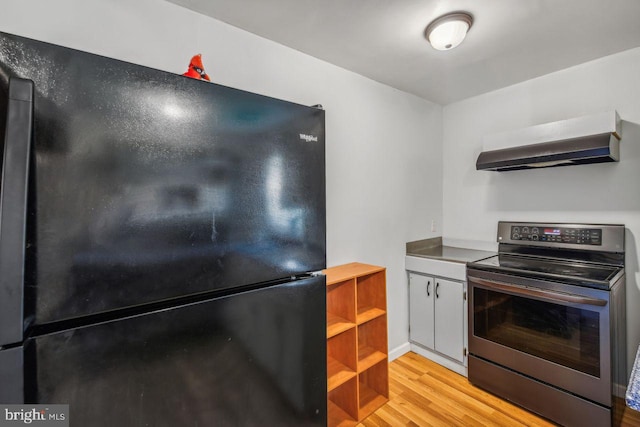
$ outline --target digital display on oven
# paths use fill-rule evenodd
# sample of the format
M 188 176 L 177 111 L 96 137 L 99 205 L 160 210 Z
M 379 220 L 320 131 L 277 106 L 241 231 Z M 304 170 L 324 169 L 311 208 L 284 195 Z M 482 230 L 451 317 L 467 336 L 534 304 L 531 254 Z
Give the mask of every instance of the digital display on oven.
M 560 229 L 546 228 L 544 230 L 544 234 L 547 235 L 561 236 L 561 231 Z

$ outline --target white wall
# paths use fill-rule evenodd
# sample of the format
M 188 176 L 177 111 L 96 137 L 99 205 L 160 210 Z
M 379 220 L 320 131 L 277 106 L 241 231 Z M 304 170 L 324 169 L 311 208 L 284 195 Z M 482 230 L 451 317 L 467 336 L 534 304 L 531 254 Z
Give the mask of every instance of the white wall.
M 638 255 L 640 246 L 640 77 L 640 48 L 607 57 L 486 94 L 448 105 L 443 110 L 443 191 L 444 234 L 447 238 L 464 240 L 473 245 L 496 241 L 496 223 L 500 220 L 605 223 L 621 223 L 626 225 L 627 319 L 628 363 L 630 368 L 640 340 L 640 279 Z M 614 109 L 618 111 L 623 123 L 619 163 L 573 166 L 499 173 L 475 170 L 475 162 L 481 150 L 483 135 Z
M 206 70 L 214 82 L 307 105 L 322 104 L 326 111 L 328 266 L 354 261 L 385 265 L 388 269 L 389 349 L 407 342 L 407 290 L 404 269 L 404 242 L 437 235 L 426 228 L 432 218 L 442 225 L 441 107 L 215 20 L 160 0 L 31 0 L 1 0 L 0 31 L 16 34 L 177 73 L 183 73 L 192 55 L 201 52 Z

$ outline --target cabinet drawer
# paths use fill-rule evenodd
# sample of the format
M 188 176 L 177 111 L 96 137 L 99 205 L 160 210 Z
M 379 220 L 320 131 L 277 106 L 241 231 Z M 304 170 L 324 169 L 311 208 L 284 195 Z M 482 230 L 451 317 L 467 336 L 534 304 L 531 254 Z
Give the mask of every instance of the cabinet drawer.
M 466 264 L 464 263 L 453 262 L 413 256 L 405 256 L 405 266 L 406 270 L 412 271 L 429 275 L 451 278 L 452 279 L 462 281 L 466 281 Z

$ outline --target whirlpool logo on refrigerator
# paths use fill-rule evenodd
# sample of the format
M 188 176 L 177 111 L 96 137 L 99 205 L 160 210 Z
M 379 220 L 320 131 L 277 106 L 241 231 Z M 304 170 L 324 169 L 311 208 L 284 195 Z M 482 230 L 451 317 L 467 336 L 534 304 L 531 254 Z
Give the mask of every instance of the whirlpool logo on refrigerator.
M 300 139 L 304 140 L 307 142 L 316 142 L 318 141 L 318 137 L 317 136 L 304 134 L 300 133 L 302 134 L 299 134 Z
M 69 405 L 0 405 L 0 427 L 22 425 L 30 425 L 46 427 L 69 427 Z

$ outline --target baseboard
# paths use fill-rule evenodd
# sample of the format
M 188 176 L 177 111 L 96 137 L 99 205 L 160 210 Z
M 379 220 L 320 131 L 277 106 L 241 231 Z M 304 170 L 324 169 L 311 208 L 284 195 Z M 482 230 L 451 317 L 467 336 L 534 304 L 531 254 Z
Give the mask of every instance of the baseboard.
M 389 351 L 388 357 L 389 361 L 390 362 L 403 355 L 411 351 L 411 347 L 408 341 L 395 348 Z
M 410 343 L 410 350 L 441 365 L 463 376 L 468 377 L 468 372 L 467 367 L 459 363 L 439 354 L 414 343 Z
M 467 367 L 466 367 L 439 354 L 413 343 L 406 342 L 395 348 L 389 351 L 388 358 L 389 362 L 390 362 L 403 355 L 411 351 L 412 351 L 437 363 L 457 373 L 466 377 L 468 376 Z
M 614 383 L 613 388 L 613 394 L 618 397 L 624 399 L 625 399 L 627 386 L 618 383 Z

